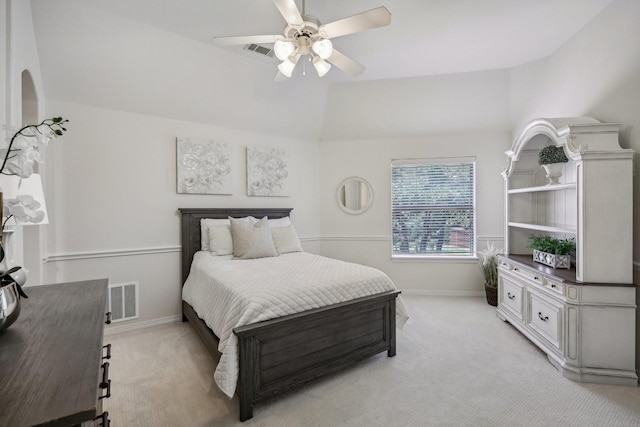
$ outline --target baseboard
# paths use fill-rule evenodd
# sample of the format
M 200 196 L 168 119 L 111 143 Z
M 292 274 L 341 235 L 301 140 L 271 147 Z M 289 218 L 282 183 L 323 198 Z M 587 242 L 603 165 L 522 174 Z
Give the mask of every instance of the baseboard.
M 428 290 L 406 289 L 401 289 L 403 295 L 408 295 L 431 296 L 440 296 L 463 297 L 484 297 L 486 292 L 482 291 L 466 291 L 444 290 Z
M 170 323 L 178 322 L 182 320 L 182 315 L 174 315 L 161 318 L 146 321 L 138 322 L 134 322 L 124 325 L 112 326 L 108 326 L 105 330 L 104 335 L 107 336 L 143 329 L 151 327 L 158 326 Z

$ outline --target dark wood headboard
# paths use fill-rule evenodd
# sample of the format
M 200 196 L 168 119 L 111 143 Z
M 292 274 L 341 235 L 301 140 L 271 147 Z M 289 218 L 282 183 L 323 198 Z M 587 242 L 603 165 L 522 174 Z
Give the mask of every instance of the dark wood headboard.
M 194 254 L 201 249 L 201 243 L 200 220 L 204 218 L 223 219 L 230 217 L 239 218 L 249 216 L 260 218 L 266 216 L 270 219 L 282 218 L 290 215 L 292 208 L 180 208 L 181 216 L 182 256 L 182 284 L 183 286 L 189 273 Z

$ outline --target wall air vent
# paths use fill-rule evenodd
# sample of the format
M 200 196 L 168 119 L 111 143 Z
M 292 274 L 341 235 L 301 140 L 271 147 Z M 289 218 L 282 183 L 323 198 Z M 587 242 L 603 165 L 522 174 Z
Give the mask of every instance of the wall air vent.
M 266 56 L 270 57 L 274 57 L 274 54 L 273 49 L 261 45 L 255 44 L 248 44 L 244 46 L 244 49 L 247 50 Z
M 138 282 L 128 282 L 130 283 L 110 284 L 109 287 L 109 310 L 112 314 L 112 322 L 116 322 L 139 318 L 138 289 Z

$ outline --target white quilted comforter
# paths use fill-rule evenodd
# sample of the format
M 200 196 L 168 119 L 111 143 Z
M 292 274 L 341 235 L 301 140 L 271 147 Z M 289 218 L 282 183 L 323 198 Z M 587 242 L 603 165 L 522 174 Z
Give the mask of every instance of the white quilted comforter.
M 238 375 L 238 353 L 237 337 L 232 333 L 233 328 L 357 298 L 396 289 L 390 278 L 377 269 L 302 252 L 289 253 L 274 257 L 244 260 L 234 259 L 230 256 L 216 256 L 201 250 L 195 254 L 189 275 L 183 288 L 183 300 L 190 304 L 198 314 L 220 339 L 218 349 L 222 354 L 214 375 L 215 381 L 223 392 L 230 397 L 234 396 Z M 397 327 L 402 327 L 408 317 L 403 302 L 398 298 L 396 305 Z

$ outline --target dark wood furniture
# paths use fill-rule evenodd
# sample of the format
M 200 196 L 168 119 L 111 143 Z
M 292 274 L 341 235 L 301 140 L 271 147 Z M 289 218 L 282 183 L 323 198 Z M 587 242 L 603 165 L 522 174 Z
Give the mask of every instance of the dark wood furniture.
M 0 335 L 0 426 L 20 427 L 25 426 L 47 426 L 54 427 L 108 425 L 108 414 L 103 416 L 101 408 L 101 397 L 109 394 L 108 363 L 103 363 L 103 332 L 106 319 L 107 279 L 94 280 L 23 288 L 30 298 L 22 300 L 21 314 L 15 323 Z
M 342 369 L 358 361 L 384 351 L 391 357 L 396 354 L 395 327 L 395 300 L 400 291 L 391 291 L 240 327 L 233 329 L 239 340 L 239 375 L 237 391 L 240 401 L 240 420 L 244 421 L 253 417 L 253 405 L 322 376 Z M 281 218 L 290 215 L 291 208 L 279 209 L 180 209 L 182 216 L 182 262 L 183 284 L 188 276 L 193 256 L 201 248 L 200 219 L 205 218 L 219 218 L 252 216 L 257 217 Z M 183 301 L 183 319 L 192 323 L 195 330 L 214 357 L 219 355 L 217 348 L 218 339 L 200 318 L 189 304 Z

